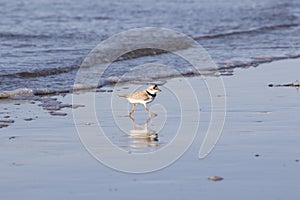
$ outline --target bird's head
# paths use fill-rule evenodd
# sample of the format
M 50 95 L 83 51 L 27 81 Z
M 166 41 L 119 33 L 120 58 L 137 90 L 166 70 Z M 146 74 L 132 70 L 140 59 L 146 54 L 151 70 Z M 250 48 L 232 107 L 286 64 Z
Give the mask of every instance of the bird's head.
M 147 89 L 148 92 L 152 94 L 154 94 L 158 92 L 161 92 L 161 88 L 160 90 L 157 85 L 150 85 Z

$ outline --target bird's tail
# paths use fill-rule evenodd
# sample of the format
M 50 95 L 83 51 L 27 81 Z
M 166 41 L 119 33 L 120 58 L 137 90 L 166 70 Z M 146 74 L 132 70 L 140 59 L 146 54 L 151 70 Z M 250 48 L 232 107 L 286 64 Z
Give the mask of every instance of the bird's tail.
M 119 97 L 122 97 L 127 98 L 128 96 L 128 94 L 118 94 Z

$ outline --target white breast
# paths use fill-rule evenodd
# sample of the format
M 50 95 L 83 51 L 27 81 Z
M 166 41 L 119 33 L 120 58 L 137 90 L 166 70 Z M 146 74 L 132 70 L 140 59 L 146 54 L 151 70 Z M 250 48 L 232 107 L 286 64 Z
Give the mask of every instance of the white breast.
M 143 100 L 139 99 L 128 98 L 128 101 L 131 103 L 139 104 L 143 104 L 151 102 L 154 100 L 154 97 L 150 96 L 149 95 L 147 100 Z

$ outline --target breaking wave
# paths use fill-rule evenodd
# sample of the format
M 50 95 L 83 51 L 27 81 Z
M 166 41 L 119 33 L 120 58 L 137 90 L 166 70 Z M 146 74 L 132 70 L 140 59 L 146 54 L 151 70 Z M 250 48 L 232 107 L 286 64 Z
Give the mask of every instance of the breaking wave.
M 127 76 L 123 79 L 120 74 L 120 76 L 109 76 L 102 79 L 101 80 L 98 85 L 86 85 L 82 84 L 72 85 L 69 86 L 64 89 L 51 89 L 43 88 L 39 89 L 27 88 L 21 88 L 13 90 L 0 91 L 0 99 L 21 99 L 31 99 L 36 96 L 52 95 L 57 94 L 62 94 L 71 93 L 75 91 L 91 90 L 107 86 L 113 85 L 118 82 L 126 83 L 127 82 L 143 83 L 150 82 L 156 82 L 160 80 L 173 78 L 181 76 L 197 76 L 201 75 L 208 76 L 224 76 L 233 75 L 233 69 L 238 68 L 244 68 L 255 67 L 261 64 L 275 61 L 279 60 L 300 58 L 300 54 L 288 54 L 281 56 L 269 56 L 265 55 L 252 57 L 250 61 L 224 61 L 217 64 L 218 67 L 204 70 L 200 72 L 195 69 L 190 68 L 180 72 L 176 71 L 165 73 L 160 73 L 152 74 L 152 76 L 145 76 L 142 71 L 134 74 L 134 76 Z M 28 74 L 21 73 L 22 76 L 27 77 L 45 76 L 45 75 L 61 73 L 66 73 L 71 70 L 79 69 L 79 66 L 72 66 L 70 67 L 62 68 L 55 71 L 46 71 L 32 72 Z M 12 77 L 16 76 L 20 76 L 20 72 L 16 74 L 6 75 Z

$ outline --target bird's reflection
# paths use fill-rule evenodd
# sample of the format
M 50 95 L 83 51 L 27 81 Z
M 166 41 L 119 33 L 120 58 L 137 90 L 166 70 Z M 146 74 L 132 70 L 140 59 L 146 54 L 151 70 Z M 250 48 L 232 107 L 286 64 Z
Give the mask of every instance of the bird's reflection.
M 150 122 L 155 116 L 151 116 L 144 122 L 146 123 L 139 124 L 141 123 L 136 123 L 134 118 L 131 115 L 130 118 L 133 124 L 133 128 L 129 131 L 130 147 L 133 148 L 139 148 L 154 147 L 158 146 L 158 136 L 157 131 L 154 130 L 149 128 L 148 126 Z

